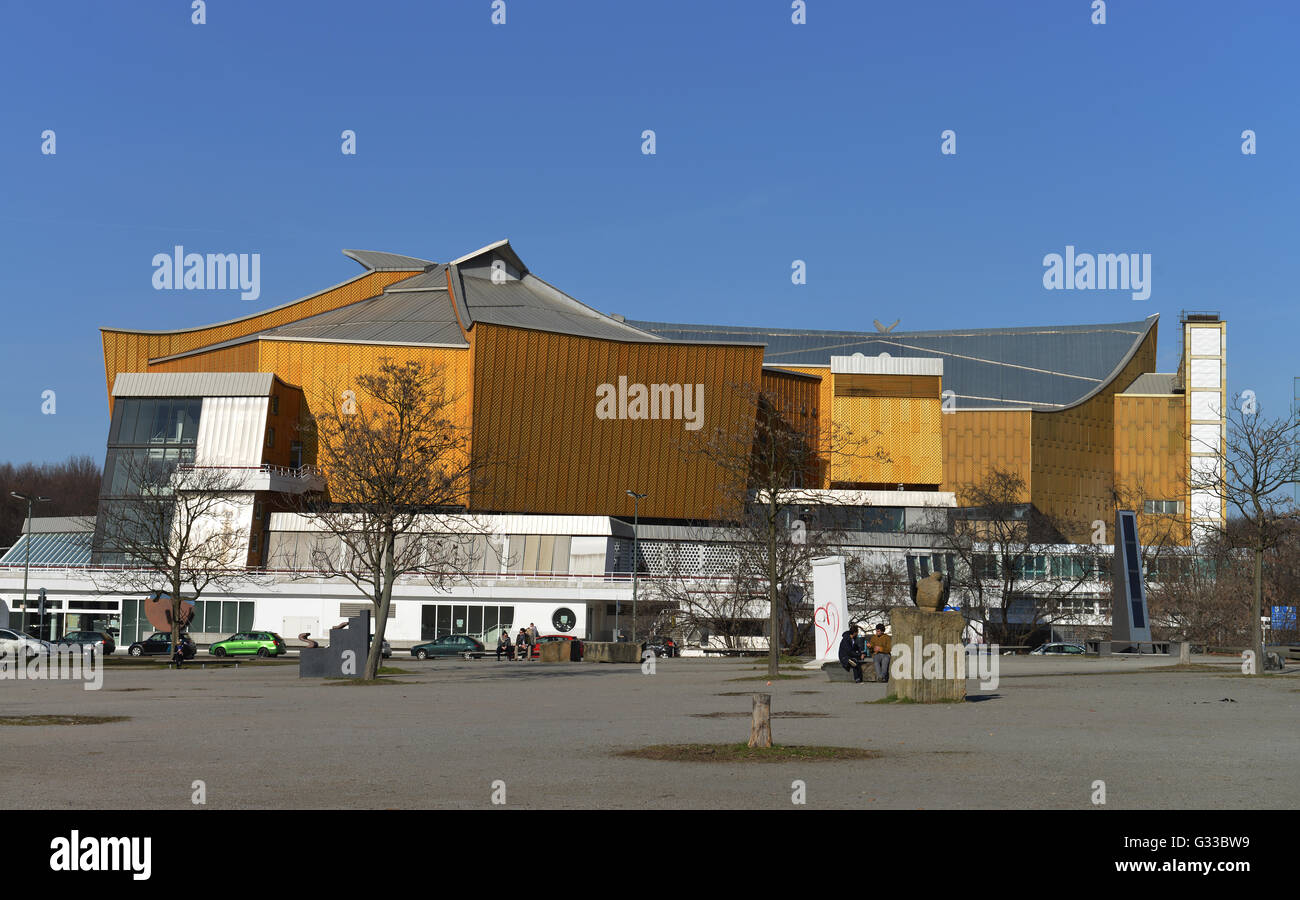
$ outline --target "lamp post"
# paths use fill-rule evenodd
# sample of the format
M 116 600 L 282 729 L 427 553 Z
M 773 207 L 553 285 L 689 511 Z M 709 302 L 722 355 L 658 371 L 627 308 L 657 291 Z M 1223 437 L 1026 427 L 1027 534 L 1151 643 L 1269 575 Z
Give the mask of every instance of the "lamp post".
M 629 489 L 625 493 L 634 499 L 634 526 L 632 563 L 633 573 L 633 608 L 632 643 L 636 641 L 636 626 L 638 583 L 638 526 L 639 500 L 644 499 L 648 495 L 635 492 Z
M 32 507 L 35 502 L 50 502 L 51 498 L 37 495 L 28 494 L 16 491 L 11 491 L 10 496 L 27 504 L 26 526 L 25 533 L 25 562 L 23 592 L 23 600 L 24 622 L 26 622 L 28 583 L 30 568 L 30 552 L 32 536 L 31 529 Z

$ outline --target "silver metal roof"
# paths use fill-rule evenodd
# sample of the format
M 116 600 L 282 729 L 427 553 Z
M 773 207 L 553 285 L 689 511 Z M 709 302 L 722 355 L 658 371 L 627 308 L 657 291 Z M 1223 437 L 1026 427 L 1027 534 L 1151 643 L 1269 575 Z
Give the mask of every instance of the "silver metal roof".
M 526 274 L 522 279 L 508 279 L 498 282 L 479 274 L 454 267 L 461 296 L 471 322 L 482 322 L 589 337 L 624 341 L 659 342 L 662 338 L 622 322 L 589 307 L 530 274 Z
M 1173 394 L 1178 382 L 1178 377 L 1176 373 L 1147 373 L 1138 377 L 1123 393 L 1128 394 L 1145 394 L 1166 395 Z
M 680 324 L 629 320 L 630 324 L 672 340 L 759 341 L 766 345 L 764 364 L 783 366 L 829 366 L 831 357 L 862 353 L 867 356 L 924 357 L 943 359 L 943 389 L 955 391 L 957 408 L 1012 408 L 1057 409 L 1079 403 L 1108 384 L 1159 320 L 1155 314 L 1142 321 L 1103 324 L 884 333 Z
M 30 532 L 34 534 L 47 533 L 93 532 L 95 525 L 95 516 L 58 516 L 56 517 L 35 517 L 30 520 L 31 524 Z M 21 529 L 21 533 L 27 533 L 29 528 L 25 519 Z
M 439 265 L 427 271 L 413 276 L 388 286 L 384 291 L 389 293 L 398 292 L 416 291 L 447 290 L 446 265 Z
M 94 531 L 40 532 L 34 530 L 32 536 L 22 535 L 0 560 L 0 566 L 26 565 L 29 551 L 31 566 L 88 566 L 91 562 L 91 548 Z M 30 539 L 30 552 L 27 546 Z
M 420 271 L 437 263 L 409 256 L 380 251 L 376 251 L 345 249 L 343 253 L 371 271 Z
M 432 344 L 468 347 L 456 320 L 447 292 L 443 291 L 388 291 L 378 296 L 262 332 L 260 337 L 267 338 L 411 344 Z
M 274 373 L 248 372 L 212 373 L 207 372 L 183 373 L 124 373 L 117 374 L 113 387 L 113 397 L 219 397 L 270 396 L 275 378 Z

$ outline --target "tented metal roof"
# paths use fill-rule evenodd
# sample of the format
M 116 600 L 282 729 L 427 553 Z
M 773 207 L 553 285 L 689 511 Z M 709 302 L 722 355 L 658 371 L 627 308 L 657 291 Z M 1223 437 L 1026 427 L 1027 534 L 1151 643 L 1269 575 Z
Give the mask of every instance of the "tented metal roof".
M 436 264 L 430 261 L 403 255 L 380 251 L 354 250 L 344 249 L 343 253 L 371 271 L 419 271 Z
M 91 547 L 94 531 L 83 531 L 65 532 L 36 532 L 31 535 L 30 562 L 32 566 L 88 566 L 91 562 Z M 25 565 L 28 561 L 28 535 L 23 535 L 0 559 L 0 566 Z
M 1175 389 L 1178 385 L 1178 377 L 1176 373 L 1146 373 L 1138 377 L 1123 393 L 1127 394 L 1166 395 L 1175 393 Z
M 766 344 L 764 364 L 784 366 L 829 366 L 831 357 L 857 354 L 939 358 L 943 363 L 943 388 L 956 394 L 957 408 L 1019 408 L 1056 409 L 1076 403 L 1108 383 L 1137 348 L 1159 317 L 1155 315 L 1140 321 L 1103 324 L 882 333 L 679 324 L 629 320 L 632 325 L 671 340 L 756 341 Z
M 118 373 L 113 385 L 113 397 L 222 397 L 267 396 L 271 395 L 275 377 L 274 373 L 248 372 L 233 372 L 129 373 Z
M 467 347 L 445 289 L 441 291 L 386 291 L 378 296 L 262 332 L 261 338 L 408 344 L 433 344 Z
M 496 283 L 490 278 L 463 273 L 457 282 L 471 322 L 482 322 L 590 337 L 624 341 L 659 342 L 661 338 L 626 324 L 593 309 L 566 295 L 529 273 L 519 280 L 507 279 Z

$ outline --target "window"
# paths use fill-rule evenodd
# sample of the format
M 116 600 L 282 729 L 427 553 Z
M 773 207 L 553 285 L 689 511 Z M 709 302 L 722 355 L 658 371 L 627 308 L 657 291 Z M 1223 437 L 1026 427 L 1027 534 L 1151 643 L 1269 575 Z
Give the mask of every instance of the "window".
M 270 415 L 278 415 L 279 399 L 278 395 L 272 395 L 270 403 Z
M 269 427 L 267 430 L 266 445 L 267 448 L 273 448 L 275 444 L 275 431 L 274 427 Z
M 1144 502 L 1144 513 L 1150 515 L 1176 515 L 1183 513 L 1183 502 L 1172 500 L 1148 500 Z

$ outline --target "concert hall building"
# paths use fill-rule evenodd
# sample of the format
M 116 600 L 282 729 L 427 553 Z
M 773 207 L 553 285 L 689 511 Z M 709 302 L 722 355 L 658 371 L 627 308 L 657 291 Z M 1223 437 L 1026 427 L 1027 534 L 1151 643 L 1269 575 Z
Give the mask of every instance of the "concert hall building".
M 414 581 L 397 600 L 388 633 L 397 644 L 452 631 L 490 635 L 489 623 L 567 627 L 593 637 L 611 634 L 615 604 L 629 602 L 634 491 L 639 494 L 637 571 L 652 581 L 718 508 L 721 472 L 709 457 L 680 451 L 684 438 L 747 427 L 755 413 L 744 387 L 775 397 L 811 432 L 871 435 L 874 453 L 829 461 L 819 476 L 825 502 L 864 511 L 850 551 L 927 557 L 934 552 L 933 511 L 959 507 L 964 490 L 996 469 L 1018 473 L 1025 485 L 1024 503 L 1080 527 L 1064 539 L 1086 544 L 1094 521 L 1113 523 L 1117 503 L 1177 523 L 1184 542 L 1201 526 L 1222 524 L 1226 512 L 1217 496 L 1188 489 L 1194 467 L 1221 465 L 1226 397 L 1226 326 L 1215 313 L 1183 314 L 1176 331 L 1181 350 L 1177 372 L 1156 371 L 1158 316 L 1122 322 L 900 331 L 677 324 L 599 311 L 535 275 L 506 240 L 445 263 L 373 251 L 344 251 L 362 270 L 347 281 L 236 320 L 172 331 L 103 327 L 108 432 L 102 498 L 120 489 L 122 461 L 141 456 L 244 471 L 247 494 L 237 506 L 249 566 L 268 570 L 310 525 L 275 499 L 317 487 L 313 446 L 298 433 L 300 422 L 338 399 L 337 388 L 388 361 L 413 361 L 439 369 L 469 431 L 472 453 L 508 456 L 511 464 L 491 467 L 469 501 L 496 532 L 479 577 L 440 595 Z M 123 647 L 144 629 L 137 598 L 108 596 L 94 589 L 95 530 L 85 522 L 40 519 L 0 561 L 0 600 L 14 612 L 29 545 L 33 584 L 45 587 L 64 629 L 115 621 Z M 235 596 L 206 597 L 195 631 L 201 636 L 255 628 L 291 635 L 328 629 L 363 601 L 344 585 L 285 573 Z M 726 570 L 719 548 L 693 545 L 702 573 Z

